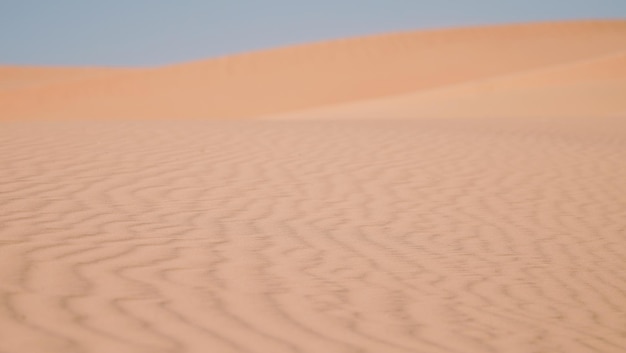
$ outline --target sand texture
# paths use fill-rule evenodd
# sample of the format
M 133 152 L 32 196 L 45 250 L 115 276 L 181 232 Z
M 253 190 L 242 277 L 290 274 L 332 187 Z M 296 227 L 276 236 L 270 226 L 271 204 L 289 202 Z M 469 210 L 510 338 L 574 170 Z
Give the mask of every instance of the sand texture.
M 265 353 L 493 353 L 624 353 L 626 347 L 626 22 L 571 22 L 431 31 L 345 40 L 146 70 L 24 68 L 0 70 L 0 241 L 0 353 L 164 353 L 168 352 Z M 462 53 L 468 65 L 456 66 Z

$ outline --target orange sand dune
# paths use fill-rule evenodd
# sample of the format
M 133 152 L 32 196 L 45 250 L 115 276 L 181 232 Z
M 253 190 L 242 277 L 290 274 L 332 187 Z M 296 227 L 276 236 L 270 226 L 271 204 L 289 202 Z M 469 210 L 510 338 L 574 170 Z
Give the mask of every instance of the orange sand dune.
M 409 119 L 418 117 L 435 118 L 495 118 L 499 117 L 540 118 L 574 118 L 626 117 L 626 51 L 616 54 L 570 63 L 458 84 L 430 90 L 421 91 L 395 96 L 327 106 L 302 111 L 268 116 L 273 119 L 344 119 L 349 118 L 364 119 L 379 118 L 383 116 L 392 116 L 397 119 Z
M 625 353 L 626 342 L 626 21 L 500 26 L 387 35 L 314 44 L 154 69 L 134 70 L 0 69 L 0 217 L 0 352 L 55 353 L 319 353 L 598 353 Z
M 116 74 L 75 82 L 68 82 L 0 93 L 0 111 L 4 119 L 43 118 L 225 118 L 263 115 L 394 95 L 545 68 L 612 54 L 626 50 L 626 21 L 590 21 L 482 27 L 394 34 L 335 41 L 260 52 L 136 72 Z
M 37 67 L 15 66 L 0 66 L 0 91 L 18 89 L 36 86 L 55 84 L 56 83 L 95 77 L 119 71 L 126 71 L 126 69 L 96 68 L 78 68 L 68 67 L 64 68 L 52 67 Z

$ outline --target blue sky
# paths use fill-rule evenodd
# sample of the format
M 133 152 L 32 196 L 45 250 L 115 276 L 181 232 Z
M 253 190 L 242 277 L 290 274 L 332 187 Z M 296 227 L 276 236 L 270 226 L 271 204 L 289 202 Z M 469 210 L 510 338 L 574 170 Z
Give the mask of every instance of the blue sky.
M 626 0 L 400 0 L 190 0 L 0 0 L 0 64 L 57 65 L 151 66 L 188 61 L 258 49 L 328 39 L 392 31 L 483 24 L 549 20 L 593 18 L 626 18 Z

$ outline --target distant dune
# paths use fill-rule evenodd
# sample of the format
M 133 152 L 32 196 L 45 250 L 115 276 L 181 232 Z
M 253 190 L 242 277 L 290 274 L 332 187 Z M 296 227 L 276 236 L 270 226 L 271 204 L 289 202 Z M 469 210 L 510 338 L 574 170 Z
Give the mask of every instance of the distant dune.
M 152 69 L 52 68 L 0 68 L 0 267 L 0 352 L 5 353 L 515 353 L 625 353 L 626 336 L 626 21 L 595 21 L 464 28 L 384 35 L 312 44 Z
M 618 53 L 531 70 L 455 84 L 393 96 L 314 108 L 302 111 L 271 115 L 270 118 L 289 119 L 335 119 L 339 118 L 372 119 L 389 116 L 399 119 L 426 118 L 483 118 L 494 117 L 513 118 L 551 118 L 626 117 L 626 50 Z
M 559 76 L 550 73 L 563 67 L 623 53 L 626 49 L 626 21 L 587 21 L 581 22 L 543 23 L 438 30 L 391 34 L 326 42 L 258 52 L 140 71 L 122 72 L 70 80 L 0 92 L 1 111 L 3 119 L 85 118 L 97 119 L 196 118 L 229 118 L 267 115 L 417 92 L 421 93 L 462 84 L 471 84 L 495 80 L 506 87 L 505 101 L 521 94 L 523 102 L 536 100 L 528 95 L 538 94 L 540 100 L 555 95 L 558 101 L 576 100 L 580 106 L 596 102 L 594 97 L 586 97 L 588 91 L 597 92 L 593 86 L 600 83 L 602 92 L 614 96 L 623 90 L 624 74 L 622 57 L 612 64 L 620 72 L 615 73 L 600 63 L 599 70 L 583 66 L 572 68 L 575 72 Z M 524 92 L 496 80 L 514 75 L 527 75 L 536 72 L 548 74 L 544 82 L 540 77 L 525 83 Z M 550 113 L 568 114 L 572 107 L 554 102 L 540 102 L 528 114 L 540 113 L 545 105 Z M 580 78 L 572 92 L 561 91 L 556 87 L 571 74 Z M 625 109 L 626 103 L 616 105 L 612 97 L 611 106 L 602 108 L 610 113 Z M 485 103 L 468 102 L 456 97 L 471 110 L 475 104 L 485 110 Z M 437 106 L 425 107 L 423 114 L 440 114 Z M 15 85 L 3 82 L 12 69 L 3 69 L 0 86 Z M 478 100 L 492 102 L 497 96 L 482 95 Z M 47 71 L 41 74 L 43 82 L 50 75 Z M 488 108 L 499 114 L 503 112 L 500 108 Z M 462 93 L 453 88 L 452 95 Z
M 115 72 L 128 71 L 124 69 L 98 68 L 50 67 L 7 66 L 6 66 L 0 66 L 0 91 L 28 88 L 35 86 L 40 86 L 63 83 L 106 75 Z

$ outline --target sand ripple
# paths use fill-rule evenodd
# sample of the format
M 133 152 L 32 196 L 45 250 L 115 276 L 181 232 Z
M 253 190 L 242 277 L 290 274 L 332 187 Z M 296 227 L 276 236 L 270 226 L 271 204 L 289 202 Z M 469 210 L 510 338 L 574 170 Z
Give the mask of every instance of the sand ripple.
M 4 123 L 0 138 L 0 352 L 609 352 L 623 352 L 626 346 L 626 182 L 626 129 L 621 128 L 587 130 L 567 123 L 480 121 L 352 121 L 138 122 Z

